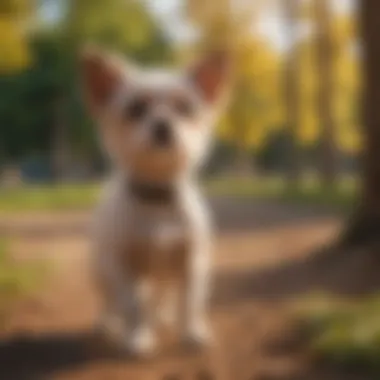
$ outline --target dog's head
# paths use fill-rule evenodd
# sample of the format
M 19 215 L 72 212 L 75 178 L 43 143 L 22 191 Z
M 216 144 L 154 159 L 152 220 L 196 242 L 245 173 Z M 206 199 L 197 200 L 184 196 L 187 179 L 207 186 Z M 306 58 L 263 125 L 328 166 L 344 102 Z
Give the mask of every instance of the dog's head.
M 97 49 L 89 48 L 83 53 L 81 61 L 85 100 L 91 115 L 99 126 L 101 139 L 109 155 L 116 165 L 142 178 L 152 180 L 168 180 L 196 167 L 202 162 L 206 152 L 212 129 L 219 111 L 221 102 L 224 97 L 229 69 L 228 56 L 220 52 L 210 54 L 196 64 L 181 72 L 169 72 L 157 70 L 141 70 L 131 66 L 118 57 Z

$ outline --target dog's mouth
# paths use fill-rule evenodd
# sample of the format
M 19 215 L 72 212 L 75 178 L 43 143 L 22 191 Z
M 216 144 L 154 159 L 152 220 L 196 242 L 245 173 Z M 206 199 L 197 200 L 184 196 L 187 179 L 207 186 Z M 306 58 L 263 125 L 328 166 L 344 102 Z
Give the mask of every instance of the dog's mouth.
M 183 151 L 174 147 L 163 148 L 152 145 L 143 150 L 140 150 L 139 152 L 130 163 L 130 168 L 137 176 L 141 176 L 145 178 L 158 180 L 162 179 L 169 180 L 176 177 L 186 169 L 186 157 Z

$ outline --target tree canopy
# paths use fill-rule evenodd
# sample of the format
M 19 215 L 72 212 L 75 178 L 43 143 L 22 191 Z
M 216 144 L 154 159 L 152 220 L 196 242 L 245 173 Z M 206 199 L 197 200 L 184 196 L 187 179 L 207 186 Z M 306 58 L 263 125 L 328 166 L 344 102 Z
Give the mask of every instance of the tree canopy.
M 52 25 L 44 22 L 39 7 L 41 0 L 32 2 L 25 0 L 7 0 L 0 5 L 0 31 L 4 30 L 0 44 L 0 159 L 18 160 L 31 155 L 49 155 L 56 123 L 65 124 L 66 134 L 70 141 L 71 153 L 83 155 L 96 155 L 97 150 L 93 135 L 92 124 L 83 111 L 78 87 L 77 66 L 77 53 L 84 43 L 92 42 L 119 51 L 137 62 L 148 64 L 171 60 L 171 47 L 164 33 L 153 16 L 142 2 L 119 0 L 71 0 L 60 4 L 58 21 Z M 57 0 L 45 0 L 44 7 L 50 6 Z

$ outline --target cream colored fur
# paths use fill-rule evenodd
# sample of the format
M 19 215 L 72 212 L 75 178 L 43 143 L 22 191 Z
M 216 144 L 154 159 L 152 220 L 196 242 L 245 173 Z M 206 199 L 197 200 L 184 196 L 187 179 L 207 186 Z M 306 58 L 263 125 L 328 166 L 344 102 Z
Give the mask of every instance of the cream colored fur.
M 182 341 L 204 344 L 211 341 L 211 334 L 206 321 L 207 302 L 210 286 L 212 231 L 207 209 L 199 190 L 195 174 L 207 153 L 213 124 L 217 118 L 216 105 L 221 98 L 222 88 L 225 81 L 224 62 L 219 59 L 207 60 L 186 73 L 142 72 L 125 67 L 121 62 L 100 51 L 87 51 L 82 59 L 85 97 L 89 110 L 99 126 L 99 137 L 115 168 L 94 217 L 93 240 L 94 276 L 103 300 L 102 325 L 105 331 L 134 353 L 145 355 L 153 353 L 157 347 L 156 328 L 159 320 L 176 321 Z M 149 204 L 134 198 L 128 188 L 128 181 L 132 178 L 147 182 L 168 184 L 176 190 L 176 202 L 165 204 Z M 173 144 L 166 149 L 155 149 L 152 144 L 152 129 L 155 121 L 163 116 L 172 126 Z M 125 106 L 141 93 L 153 99 L 145 116 L 134 122 L 125 119 Z M 179 95 L 191 103 L 194 109 L 190 116 L 182 114 L 172 105 Z

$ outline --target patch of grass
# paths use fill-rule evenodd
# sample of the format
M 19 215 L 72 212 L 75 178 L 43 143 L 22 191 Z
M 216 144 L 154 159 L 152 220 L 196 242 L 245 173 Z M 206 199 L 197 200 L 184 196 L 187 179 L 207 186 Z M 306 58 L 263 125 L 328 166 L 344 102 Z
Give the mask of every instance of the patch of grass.
M 279 201 L 286 203 L 302 204 L 331 207 L 335 209 L 345 211 L 350 209 L 354 205 L 357 193 L 357 181 L 351 177 L 347 178 L 342 178 L 333 186 L 328 188 L 323 186 L 317 179 L 311 177 L 303 180 L 298 186 L 289 186 L 281 177 L 270 177 L 260 178 L 255 179 L 247 178 L 234 179 L 224 178 L 210 181 L 206 184 L 206 188 L 209 194 L 215 195 L 228 196 L 234 195 L 244 198 L 250 198 Z
M 351 178 L 341 179 L 331 188 L 325 188 L 314 178 L 305 179 L 299 186 L 289 187 L 281 177 L 235 178 L 227 177 L 207 180 L 204 184 L 205 192 L 211 196 L 225 196 L 279 201 L 283 202 L 331 207 L 340 210 L 346 210 L 351 207 L 356 197 L 357 182 Z M 54 211 L 86 209 L 93 207 L 99 195 L 100 185 L 96 184 L 84 184 L 82 185 L 67 185 L 28 187 L 16 189 L 0 189 L 0 212 L 7 212 L 30 211 L 50 210 Z
M 10 309 L 16 301 L 25 296 L 29 295 L 38 289 L 42 285 L 47 273 L 47 264 L 42 262 L 22 263 L 17 262 L 11 257 L 9 243 L 2 240 L 0 242 L 0 323 L 4 321 L 7 316 Z
M 354 368 L 358 368 L 368 371 L 374 371 L 380 375 L 380 295 L 376 295 L 368 298 L 359 300 L 353 303 L 344 303 L 322 298 L 317 302 L 314 300 L 310 302 L 308 307 L 298 309 L 297 314 L 299 321 L 310 339 L 310 348 L 317 358 L 321 359 L 328 363 L 349 369 Z
M 261 198 L 262 197 L 275 198 L 283 194 L 286 188 L 284 180 L 278 177 L 254 178 L 247 177 L 243 178 L 237 178 L 223 177 L 221 178 L 211 179 L 204 183 L 206 192 L 211 195 L 222 196 L 232 196 Z
M 66 185 L 25 187 L 14 189 L 0 189 L 0 211 L 5 212 L 29 211 L 50 210 L 59 210 L 84 209 L 92 207 L 96 201 L 99 193 L 99 185 L 89 184 L 84 185 Z

